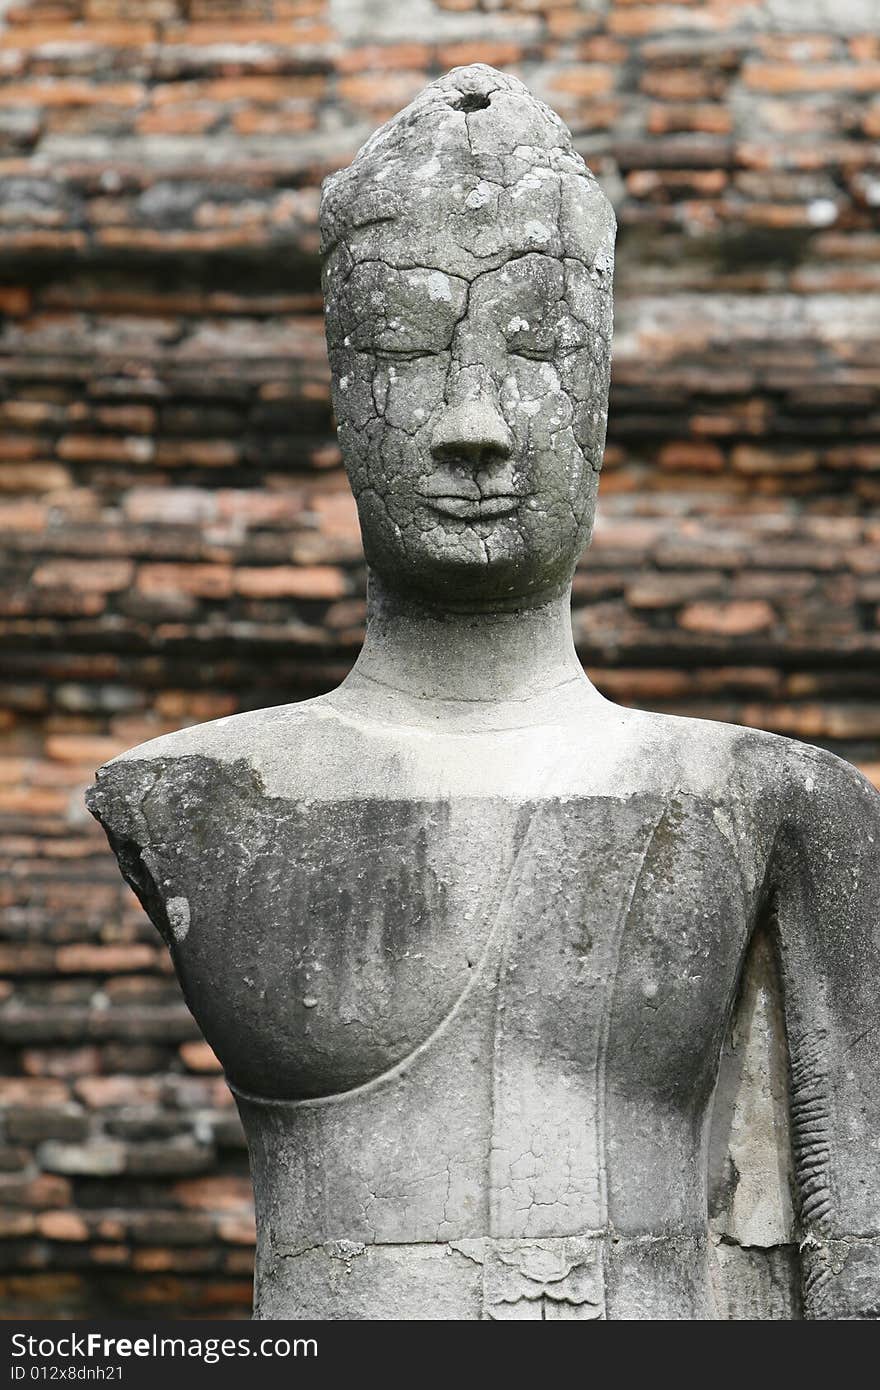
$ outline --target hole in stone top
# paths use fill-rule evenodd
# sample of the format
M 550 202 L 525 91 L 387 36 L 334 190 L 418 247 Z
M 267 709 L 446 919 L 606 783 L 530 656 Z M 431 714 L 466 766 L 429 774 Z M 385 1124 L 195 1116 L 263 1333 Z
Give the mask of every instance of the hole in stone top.
M 490 96 L 482 92 L 462 93 L 458 99 L 452 103 L 453 108 L 467 114 L 490 106 Z

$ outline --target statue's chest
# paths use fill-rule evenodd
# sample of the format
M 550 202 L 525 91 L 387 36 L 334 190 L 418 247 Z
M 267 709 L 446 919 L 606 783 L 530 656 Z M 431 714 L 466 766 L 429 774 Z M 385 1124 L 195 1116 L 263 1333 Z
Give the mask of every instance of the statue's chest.
M 655 1077 L 693 1072 L 692 1060 L 721 1025 L 737 970 L 746 911 L 734 858 L 710 813 L 657 797 L 558 799 L 529 803 L 486 798 L 440 803 L 387 800 L 299 803 L 240 791 L 234 778 L 194 796 L 191 777 L 185 801 L 166 794 L 152 803 L 150 820 L 167 820 L 168 834 L 159 855 L 176 962 L 191 1007 L 234 1082 L 251 1093 L 289 1097 L 334 1094 L 368 1082 L 422 1048 L 479 986 L 494 992 L 496 1050 L 507 1049 L 506 1076 L 517 1066 L 540 1088 L 542 1071 L 584 1075 L 599 1066 L 614 1073 L 615 1057 L 641 1048 Z

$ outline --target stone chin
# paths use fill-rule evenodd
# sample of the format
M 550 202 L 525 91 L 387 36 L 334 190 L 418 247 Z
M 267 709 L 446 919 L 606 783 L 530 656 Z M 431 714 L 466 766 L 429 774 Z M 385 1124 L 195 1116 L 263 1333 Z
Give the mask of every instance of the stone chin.
M 411 527 L 394 526 L 382 499 L 368 491 L 356 497 L 365 554 L 371 572 L 389 589 L 416 596 L 429 605 L 467 607 L 532 605 L 564 592 L 571 581 L 579 557 L 590 541 L 595 509 L 596 476 L 577 514 L 569 505 L 566 520 L 559 514 L 529 510 L 526 501 L 509 515 L 475 521 L 446 518 L 420 507 Z

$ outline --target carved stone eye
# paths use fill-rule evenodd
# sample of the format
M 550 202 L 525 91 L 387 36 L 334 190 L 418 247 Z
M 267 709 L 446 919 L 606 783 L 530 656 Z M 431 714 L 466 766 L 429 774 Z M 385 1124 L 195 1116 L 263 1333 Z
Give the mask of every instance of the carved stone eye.
M 544 347 L 525 345 L 516 345 L 509 348 L 510 355 L 533 361 L 544 362 L 553 360 L 555 353 L 555 348 L 549 345 Z
M 398 363 L 416 361 L 438 355 L 438 352 L 432 349 L 376 347 L 373 352 L 378 359 Z

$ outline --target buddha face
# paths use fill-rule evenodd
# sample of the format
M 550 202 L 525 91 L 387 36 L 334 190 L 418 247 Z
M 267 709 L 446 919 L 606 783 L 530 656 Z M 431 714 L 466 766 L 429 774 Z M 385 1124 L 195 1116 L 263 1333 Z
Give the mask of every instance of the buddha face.
M 367 562 L 389 587 L 463 607 L 536 600 L 564 588 L 591 533 L 607 415 L 610 297 L 608 278 L 583 255 L 583 236 L 567 236 L 559 212 L 561 176 L 546 169 L 521 174 L 504 206 L 488 224 L 493 240 L 485 258 L 475 252 L 492 189 L 478 169 L 456 167 L 456 181 L 419 189 L 419 168 L 412 169 L 415 193 L 406 203 L 407 217 L 372 220 L 348 231 L 325 280 L 333 398 L 343 456 L 357 502 Z

